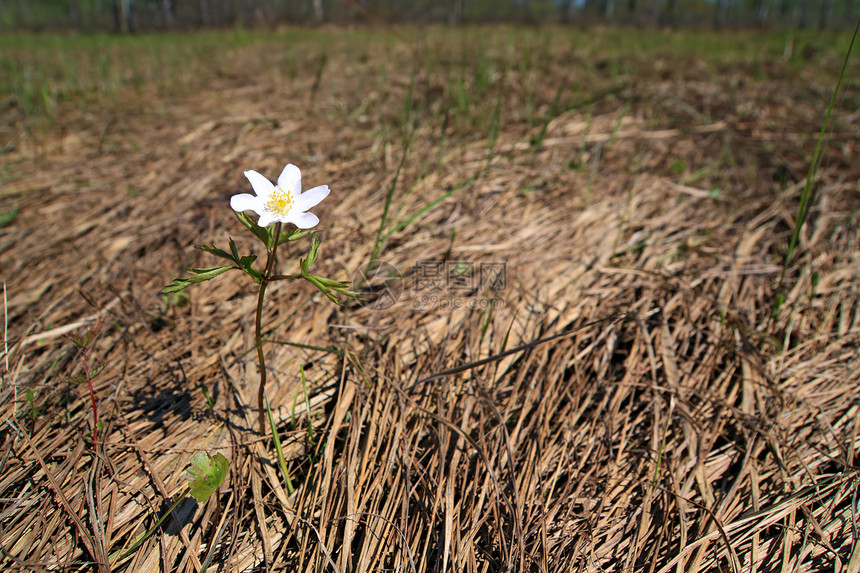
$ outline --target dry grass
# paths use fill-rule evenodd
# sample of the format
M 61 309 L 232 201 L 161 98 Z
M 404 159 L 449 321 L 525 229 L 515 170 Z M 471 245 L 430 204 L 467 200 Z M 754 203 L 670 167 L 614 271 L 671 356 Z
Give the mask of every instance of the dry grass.
M 0 273 L 7 286 L 8 344 L 2 391 L 4 430 L 0 451 L 0 544 L 3 570 L 106 571 L 108 557 L 153 523 L 183 486 L 184 470 L 194 453 L 222 451 L 232 463 L 221 495 L 201 508 L 189 501 L 125 566 L 128 571 L 196 571 L 215 544 L 210 570 L 369 571 L 860 571 L 856 449 L 860 443 L 860 300 L 860 210 L 857 116 L 841 111 L 820 173 L 816 205 L 787 274 L 786 303 L 774 318 L 771 309 L 806 167 L 832 84 L 822 83 L 839 61 L 771 62 L 767 77 L 742 58 L 723 68 L 700 59 L 627 54 L 607 62 L 531 32 L 489 31 L 482 58 L 469 59 L 468 39 L 428 34 L 419 57 L 401 40 L 328 30 L 291 48 L 292 73 L 269 44 L 238 47 L 193 92 L 153 95 L 126 87 L 117 100 L 96 108 L 57 104 L 54 123 L 35 123 L 13 106 L 5 112 L 4 135 L 17 143 L 5 156 L 1 210 L 21 210 L 0 232 Z M 415 129 L 393 201 L 406 215 L 477 175 L 476 179 L 390 238 L 381 257 L 405 273 L 401 299 L 392 309 L 336 308 L 301 283 L 272 287 L 264 323 L 271 326 L 269 394 L 298 490 L 287 496 L 270 445 L 255 439 L 254 290 L 235 273 L 194 289 L 188 307 L 159 299 L 159 289 L 188 267 L 213 262 L 191 246 L 234 237 L 245 251 L 254 247 L 228 209 L 228 197 L 247 186 L 241 171 L 252 168 L 273 177 L 288 160 L 302 166 L 306 186 L 328 183 L 334 194 L 315 210 L 322 217 L 321 273 L 348 278 L 368 260 L 410 125 Z M 474 302 L 474 308 L 418 307 L 417 262 L 505 262 L 507 282 L 491 310 L 481 289 L 429 293 Z M 91 418 L 85 385 L 68 381 L 81 373 L 79 352 L 62 336 L 97 323 L 104 325 L 90 355 L 105 368 L 94 379 L 106 436 L 97 455 L 84 440 Z M 22 394 L 34 391 L 38 415 L 31 423 Z M 543 46 L 545 56 L 524 62 L 529 43 Z M 300 386 L 299 365 L 308 373 L 308 396 Z M 857 96 L 855 83 L 843 103 L 849 111 Z M 214 409 L 207 409 L 202 386 L 213 392 Z M 276 341 L 330 348 L 323 352 Z

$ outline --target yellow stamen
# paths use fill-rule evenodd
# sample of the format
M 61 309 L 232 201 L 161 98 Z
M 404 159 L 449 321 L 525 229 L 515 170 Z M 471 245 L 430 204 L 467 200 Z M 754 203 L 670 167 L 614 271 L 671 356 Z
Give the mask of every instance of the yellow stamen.
M 284 215 L 291 210 L 293 204 L 293 200 L 291 192 L 280 187 L 276 187 L 266 204 L 266 206 L 269 211 L 278 215 Z

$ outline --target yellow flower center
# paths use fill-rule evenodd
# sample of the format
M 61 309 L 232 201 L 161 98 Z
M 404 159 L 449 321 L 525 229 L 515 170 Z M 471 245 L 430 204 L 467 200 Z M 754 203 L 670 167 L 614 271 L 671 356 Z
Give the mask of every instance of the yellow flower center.
M 280 187 L 276 187 L 266 203 L 267 209 L 271 212 L 282 216 L 287 214 L 292 209 L 293 203 L 293 198 L 291 192 Z

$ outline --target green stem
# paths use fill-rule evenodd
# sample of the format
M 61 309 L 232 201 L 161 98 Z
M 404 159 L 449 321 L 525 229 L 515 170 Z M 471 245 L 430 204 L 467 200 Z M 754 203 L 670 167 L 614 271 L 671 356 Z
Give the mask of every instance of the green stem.
M 268 283 L 272 280 L 276 257 L 276 253 L 282 224 L 278 222 L 275 226 L 271 241 L 267 248 L 267 263 L 260 282 L 256 312 L 255 329 L 255 345 L 257 350 L 260 375 L 260 380 L 258 392 L 259 431 L 261 436 L 266 436 L 266 415 L 264 394 L 267 376 L 266 377 L 265 358 L 263 349 L 262 330 L 262 318 L 264 297 Z
M 156 531 L 167 518 L 190 493 L 190 488 L 186 487 L 184 491 L 163 516 L 157 521 L 155 525 L 150 528 L 136 539 L 130 547 L 117 558 L 116 556 L 118 552 L 113 554 L 109 559 L 115 564 L 121 562 L 135 552 L 151 534 Z

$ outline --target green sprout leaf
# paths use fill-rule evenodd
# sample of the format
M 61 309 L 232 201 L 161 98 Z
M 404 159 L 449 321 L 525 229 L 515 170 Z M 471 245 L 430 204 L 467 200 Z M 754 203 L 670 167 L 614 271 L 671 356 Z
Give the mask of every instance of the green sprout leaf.
M 314 262 L 317 256 L 320 245 L 320 241 L 314 232 L 311 236 L 311 244 L 308 253 L 307 258 L 300 259 L 300 265 L 303 274 L 308 275 L 311 266 Z
M 7 211 L 0 212 L 0 228 L 4 227 L 12 223 L 16 218 L 20 211 L 17 207 Z
M 259 284 L 262 276 L 260 272 L 253 268 L 252 264 L 257 258 L 254 254 L 249 256 L 241 257 L 238 261 L 240 268 L 252 278 L 255 282 L 255 283 Z
M 190 494 L 201 504 L 205 503 L 212 494 L 220 487 L 226 476 L 229 465 L 228 460 L 220 453 L 216 453 L 214 457 L 203 451 L 193 456 L 191 464 L 187 471 L 190 477 L 189 486 Z
M 187 307 L 191 301 L 189 294 L 185 292 L 176 292 L 168 294 L 161 294 L 162 308 L 162 314 L 166 314 L 171 308 L 180 309 Z
M 39 408 L 34 404 L 35 396 L 32 390 L 28 388 L 25 391 L 25 398 L 28 405 L 28 414 L 31 419 L 31 421 L 35 422 L 37 418 L 39 413 Z
M 311 244 L 308 255 L 307 263 L 309 267 L 315 262 L 318 252 L 320 246 L 320 242 L 316 234 L 313 234 L 311 238 Z
M 236 261 L 235 258 L 225 251 L 217 247 L 213 243 L 211 246 L 203 245 L 196 245 L 195 248 L 206 252 L 218 257 L 226 259 L 232 261 Z M 231 247 L 233 247 L 232 240 L 230 238 Z
M 213 243 L 211 246 L 203 245 L 197 245 L 196 248 L 225 259 L 235 263 L 237 268 L 243 271 L 250 276 L 258 284 L 260 283 L 261 273 L 253 268 L 253 264 L 256 259 L 256 255 L 240 256 L 236 245 L 231 237 L 229 243 L 230 253 L 217 247 Z M 193 268 L 190 272 L 195 272 Z M 178 281 L 185 279 L 176 279 Z M 191 281 L 195 283 L 200 281 Z M 167 288 L 173 288 L 173 284 L 172 286 Z
M 188 272 L 195 276 L 174 279 L 173 283 L 163 288 L 161 292 L 165 294 L 182 291 L 187 288 L 192 284 L 207 281 L 235 267 L 231 266 L 218 266 L 220 267 L 202 268 L 191 268 Z
M 243 212 L 236 212 L 237 217 L 243 225 L 247 228 L 261 241 L 268 247 L 270 240 L 270 231 L 266 228 L 261 227 Z
M 87 381 L 87 375 L 79 375 L 81 376 L 72 377 L 64 380 L 72 384 L 83 383 Z M 90 379 L 94 378 L 103 370 L 105 366 L 103 363 L 94 367 L 89 371 L 89 375 Z
M 349 298 L 360 298 L 359 294 L 353 291 L 349 290 L 350 283 L 347 281 L 339 281 L 309 274 L 304 273 L 300 276 L 312 284 L 324 294 L 327 298 L 336 304 L 341 305 L 343 304 L 332 290 Z
M 235 243 L 232 238 L 229 238 L 229 244 L 231 251 L 233 260 L 238 262 L 240 258 L 237 247 L 236 247 Z
M 785 302 L 785 295 L 781 292 L 776 295 L 773 303 L 771 311 L 771 316 L 774 318 L 778 318 L 780 310 Z
M 286 242 L 292 242 L 303 238 L 313 233 L 313 230 L 301 230 L 294 228 L 286 232 L 282 232 L 280 236 L 279 235 L 278 245 L 282 244 Z
M 212 411 L 214 407 L 214 401 L 211 395 L 207 386 L 204 385 L 200 388 L 206 400 L 206 405 L 209 410 Z

